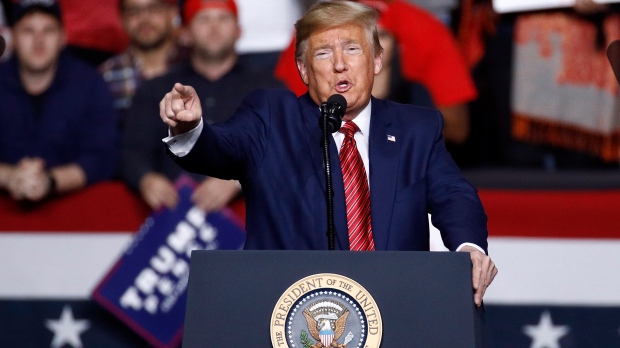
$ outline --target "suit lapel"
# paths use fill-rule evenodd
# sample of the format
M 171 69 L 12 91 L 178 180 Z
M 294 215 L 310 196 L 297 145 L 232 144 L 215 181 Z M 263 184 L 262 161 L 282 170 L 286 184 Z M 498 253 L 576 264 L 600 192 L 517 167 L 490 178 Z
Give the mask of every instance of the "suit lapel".
M 310 150 L 315 171 L 323 192 L 325 192 L 326 188 L 322 142 L 322 132 L 319 126 L 320 111 L 318 107 L 306 92 L 300 99 L 306 139 Z M 332 185 L 334 189 L 334 221 L 336 232 L 336 249 L 349 249 L 348 240 L 346 216 L 346 209 L 344 199 L 344 192 L 342 176 L 338 154 L 333 137 L 330 136 L 330 151 L 332 174 Z M 326 211 L 326 199 L 323 202 Z
M 372 98 L 372 110 L 370 126 L 369 149 L 370 177 L 371 214 L 376 250 L 386 250 L 388 244 L 389 230 L 391 222 L 398 173 L 401 137 L 401 133 L 395 116 L 385 111 L 385 102 Z

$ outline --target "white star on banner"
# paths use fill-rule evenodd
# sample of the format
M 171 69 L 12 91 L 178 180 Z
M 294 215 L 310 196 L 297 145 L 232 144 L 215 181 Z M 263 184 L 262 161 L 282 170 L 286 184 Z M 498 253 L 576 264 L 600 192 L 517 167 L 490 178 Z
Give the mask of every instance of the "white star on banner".
M 569 327 L 560 325 L 554 326 L 549 311 L 544 311 L 541 316 L 538 325 L 527 325 L 523 327 L 523 332 L 532 338 L 532 343 L 530 348 L 560 348 L 559 340 L 570 331 Z
M 70 306 L 66 305 L 63 309 L 61 316 L 58 320 L 47 320 L 45 326 L 54 333 L 54 337 L 50 347 L 55 348 L 59 348 L 65 344 L 68 344 L 75 348 L 82 348 L 82 342 L 79 336 L 91 326 L 88 320 L 75 320 Z

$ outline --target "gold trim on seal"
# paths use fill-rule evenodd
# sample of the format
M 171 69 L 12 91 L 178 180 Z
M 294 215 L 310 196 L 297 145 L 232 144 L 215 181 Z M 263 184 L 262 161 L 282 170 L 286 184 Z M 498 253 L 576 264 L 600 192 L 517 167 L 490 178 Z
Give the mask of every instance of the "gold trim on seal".
M 327 273 L 322 273 L 305 277 L 292 285 L 282 294 L 273 311 L 270 324 L 270 330 L 272 346 L 278 348 L 293 348 L 289 346 L 287 339 L 287 325 L 286 321 L 292 308 L 302 300 L 304 295 L 311 292 L 315 293 L 324 289 L 328 291 L 332 290 L 347 296 L 359 304 L 357 310 L 364 314 L 368 331 L 364 348 L 379 348 L 382 336 L 382 322 L 379 309 L 375 301 L 368 291 L 355 281 L 342 275 Z M 333 340 L 329 337 L 326 344 L 333 342 L 330 347 L 346 348 L 346 344 L 339 344 L 335 341 L 342 336 L 345 342 L 349 341 L 345 336 L 349 331 L 344 327 L 349 311 L 341 309 L 335 313 L 328 314 L 332 316 L 332 323 L 331 328 Z M 312 348 L 325 347 L 318 339 L 318 329 L 309 325 L 310 336 L 309 341 L 314 337 L 313 345 L 305 345 Z M 303 311 L 298 311 L 294 314 L 299 316 L 303 315 L 308 322 L 316 323 L 307 308 Z M 303 348 L 305 346 L 296 344 L 294 348 Z M 354 343 L 348 348 L 357 347 Z M 321 302 L 330 302 L 328 299 Z M 334 319 L 340 315 L 339 320 Z

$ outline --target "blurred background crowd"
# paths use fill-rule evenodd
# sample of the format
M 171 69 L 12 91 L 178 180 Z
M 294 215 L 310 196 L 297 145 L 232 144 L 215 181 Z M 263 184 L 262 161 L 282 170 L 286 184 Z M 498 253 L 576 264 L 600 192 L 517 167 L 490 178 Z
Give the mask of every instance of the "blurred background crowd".
M 175 206 L 176 198 L 172 183 L 183 172 L 167 158 L 160 140 L 168 134 L 158 116 L 158 102 L 176 81 L 193 85 L 204 99 L 206 122 L 225 122 L 248 92 L 259 87 L 289 88 L 300 96 L 306 91 L 294 65 L 294 21 L 316 0 L 238 1 L 158 0 L 105 0 L 92 3 L 74 0 L 25 0 L 20 2 L 3 0 L 0 10 L 0 32 L 8 44 L 0 64 L 0 188 L 17 201 L 38 202 L 103 180 L 118 179 L 140 194 L 149 207 Z M 455 161 L 463 169 L 506 168 L 529 168 L 547 172 L 577 169 L 617 170 L 620 154 L 620 120 L 618 116 L 618 85 L 604 51 L 610 42 L 620 37 L 620 19 L 614 5 L 599 5 L 590 0 L 577 0 L 575 7 L 527 12 L 498 13 L 490 0 L 360 0 L 380 12 L 379 26 L 385 67 L 374 83 L 373 96 L 440 109 L 444 117 L 444 139 Z M 240 193 L 237 183 L 195 177 L 202 183 L 192 199 L 206 211 L 219 209 Z

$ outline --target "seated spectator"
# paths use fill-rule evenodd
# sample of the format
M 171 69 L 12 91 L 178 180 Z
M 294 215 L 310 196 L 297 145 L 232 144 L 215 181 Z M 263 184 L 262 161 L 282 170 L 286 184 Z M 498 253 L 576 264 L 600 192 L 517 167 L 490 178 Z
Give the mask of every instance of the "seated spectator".
M 235 48 L 241 30 L 238 24 L 236 3 L 232 0 L 187 0 L 184 6 L 183 15 L 188 27 L 189 38 L 193 45 L 189 60 L 173 67 L 164 75 L 145 82 L 137 91 L 127 117 L 122 150 L 122 176 L 129 187 L 138 191 L 151 208 L 156 209 L 162 206 L 173 208 L 178 203 L 178 196 L 172 182 L 185 173 L 165 152 L 165 148 L 161 140 L 167 135 L 168 129 L 159 117 L 159 104 L 162 95 L 166 94 L 174 83 L 178 82 L 194 86 L 203 99 L 203 120 L 210 124 L 222 122 L 230 117 L 247 94 L 255 89 L 263 87 L 284 87 L 269 74 L 252 70 L 240 63 Z M 229 181 L 193 175 L 194 179 L 200 182 L 192 197 L 196 205 L 207 212 L 221 209 L 241 192 L 237 181 Z
M 444 119 L 444 137 L 447 142 L 461 144 L 467 139 L 469 132 L 469 115 L 467 103 L 477 98 L 477 92 L 469 72 L 453 37 L 448 28 L 433 16 L 420 8 L 403 0 L 361 0 L 359 1 L 380 11 L 379 27 L 384 31 L 382 44 L 393 48 L 400 53 L 384 52 L 384 54 L 394 56 L 398 65 L 394 67 L 394 61 L 384 59 L 384 71 L 374 80 L 379 86 L 373 90 L 373 94 L 378 93 L 377 97 L 390 98 L 395 95 L 402 95 L 401 91 L 389 91 L 396 68 L 401 73 L 395 78 L 403 78 L 407 81 L 420 84 L 428 90 L 433 104 L 424 106 L 434 106 L 442 112 Z M 294 40 L 287 50 L 283 52 L 275 72 L 276 76 L 284 81 L 290 89 L 299 95 L 304 94 L 307 89 L 299 77 L 294 62 Z M 394 44 L 388 45 L 387 40 L 395 40 Z M 398 101 L 411 101 L 399 99 Z
M 58 3 L 48 0 L 27 0 L 13 5 L 13 28 L 14 56 L 0 67 L 0 121 L 4 125 L 0 129 L 0 189 L 5 189 L 15 200 L 40 201 L 54 194 L 59 194 L 79 189 L 89 184 L 110 178 L 115 171 L 116 147 L 117 140 L 115 119 L 110 96 L 106 85 L 94 69 L 62 52 L 65 40 Z
M 105 61 L 99 68 L 114 98 L 114 107 L 119 113 L 121 128 L 137 88 L 144 80 L 153 78 L 164 74 L 171 64 L 178 62 L 184 57 L 185 50 L 176 44 L 176 36 L 174 23 L 179 15 L 175 0 L 119 0 L 119 8 L 123 26 L 130 40 L 130 45 L 124 52 Z

